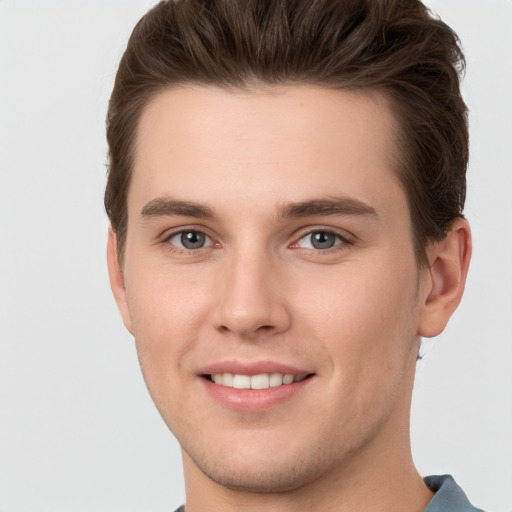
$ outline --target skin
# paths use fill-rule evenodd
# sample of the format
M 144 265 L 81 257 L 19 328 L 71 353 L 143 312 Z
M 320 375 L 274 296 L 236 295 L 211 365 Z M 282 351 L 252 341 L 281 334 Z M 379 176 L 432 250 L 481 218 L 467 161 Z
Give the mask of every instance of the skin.
M 412 464 L 409 437 L 410 403 L 420 336 L 434 336 L 442 331 L 461 298 L 470 255 L 470 233 L 466 221 L 458 219 L 444 241 L 428 246 L 428 266 L 417 268 L 406 197 L 393 171 L 397 127 L 384 95 L 342 92 L 311 86 L 270 87 L 236 92 L 211 87 L 189 86 L 166 91 L 153 98 L 140 119 L 132 180 L 128 196 L 128 229 L 122 268 L 119 263 L 114 232 L 109 234 L 108 259 L 112 288 L 126 326 L 134 336 L 146 384 L 162 416 L 182 446 L 187 496 L 187 512 L 225 510 L 423 510 L 432 496 Z M 201 368 L 225 360 L 246 363 L 272 361 L 308 370 L 310 377 L 300 391 L 275 406 L 255 411 L 234 410 L 215 400 L 206 389 Z M 206 233 L 205 245 L 195 250 L 182 247 L 180 231 Z M 312 247 L 311 233 L 332 233 L 333 248 L 323 249 Z

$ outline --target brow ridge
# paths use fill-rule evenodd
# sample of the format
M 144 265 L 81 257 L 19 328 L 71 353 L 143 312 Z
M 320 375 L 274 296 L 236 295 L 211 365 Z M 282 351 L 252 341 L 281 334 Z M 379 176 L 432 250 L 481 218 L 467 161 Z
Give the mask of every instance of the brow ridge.
M 349 216 L 361 216 L 378 217 L 376 210 L 369 205 L 357 199 L 346 197 L 330 197 L 319 199 L 315 199 L 298 202 L 286 203 L 279 208 L 277 217 L 281 220 L 314 216 L 336 215 Z M 197 218 L 215 219 L 216 215 L 209 206 L 196 202 L 180 200 L 168 197 L 159 197 L 148 202 L 141 210 L 141 218 L 147 219 L 164 216 L 187 216 Z
M 378 217 L 376 210 L 371 206 L 357 199 L 346 197 L 329 197 L 322 199 L 316 199 L 308 200 L 296 203 L 288 203 L 283 205 L 279 210 L 278 215 L 280 219 L 299 218 L 311 216 L 336 215 L 351 216 L 361 216 Z
M 146 219 L 164 216 L 187 216 L 197 218 L 206 218 L 211 219 L 215 217 L 214 212 L 207 206 L 200 203 L 180 200 L 168 197 L 159 197 L 148 202 L 141 210 L 141 218 Z

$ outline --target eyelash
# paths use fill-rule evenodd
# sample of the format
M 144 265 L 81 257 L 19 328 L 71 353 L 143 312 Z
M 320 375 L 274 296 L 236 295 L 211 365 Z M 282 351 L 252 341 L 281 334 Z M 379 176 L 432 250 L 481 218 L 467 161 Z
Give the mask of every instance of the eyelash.
M 354 241 L 343 235 L 335 231 L 328 229 L 313 229 L 304 233 L 291 244 L 288 247 L 292 249 L 301 249 L 308 253 L 317 255 L 322 254 L 326 255 L 345 250 L 350 246 L 354 244 Z M 168 234 L 162 241 L 171 252 L 182 255 L 189 255 L 189 256 L 202 254 L 203 250 L 207 250 L 215 246 L 220 247 L 220 244 L 202 230 L 201 229 L 181 229 Z M 302 247 L 298 244 L 308 236 L 310 237 L 315 234 L 320 234 L 333 236 L 337 239 L 334 246 L 325 249 Z M 186 234 L 191 234 L 193 233 L 205 237 L 206 241 L 209 241 L 208 245 L 192 249 L 178 246 L 170 241 L 174 238 Z
M 336 252 L 347 250 L 349 246 L 353 245 L 354 241 L 343 235 L 333 230 L 318 228 L 316 229 L 312 229 L 304 233 L 293 243 L 289 247 L 293 249 L 301 249 L 315 255 L 331 255 Z M 320 234 L 334 236 L 337 240 L 333 246 L 324 249 L 300 247 L 299 242 L 315 234 Z
M 191 256 L 195 255 L 202 254 L 203 250 L 208 249 L 211 247 L 219 244 L 213 240 L 214 239 L 200 229 L 194 229 L 182 229 L 173 232 L 169 234 L 163 239 L 163 243 L 166 244 L 168 250 L 174 253 L 181 255 L 186 255 Z M 207 241 L 209 241 L 208 245 L 196 248 L 197 249 L 191 249 L 184 247 L 180 247 L 170 241 L 173 239 L 173 238 L 187 234 L 191 234 L 193 233 L 197 235 L 204 236 Z

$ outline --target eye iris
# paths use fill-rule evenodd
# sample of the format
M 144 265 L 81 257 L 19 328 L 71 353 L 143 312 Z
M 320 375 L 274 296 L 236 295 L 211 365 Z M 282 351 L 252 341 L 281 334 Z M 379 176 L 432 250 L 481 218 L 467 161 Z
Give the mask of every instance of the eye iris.
M 205 236 L 203 233 L 192 231 L 188 232 L 181 233 L 181 242 L 184 247 L 188 249 L 197 249 L 203 247 L 205 240 Z
M 312 246 L 316 249 L 327 249 L 332 248 L 335 244 L 336 240 L 336 236 L 334 234 L 325 232 L 316 232 L 311 235 L 311 242 Z

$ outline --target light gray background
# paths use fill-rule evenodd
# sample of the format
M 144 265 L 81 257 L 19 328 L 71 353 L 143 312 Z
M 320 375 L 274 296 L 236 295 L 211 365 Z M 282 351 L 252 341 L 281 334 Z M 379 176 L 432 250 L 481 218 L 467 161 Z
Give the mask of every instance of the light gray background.
M 146 0 L 70 1 L 0 0 L 0 512 L 172 511 L 184 498 L 179 448 L 159 417 L 145 389 L 137 363 L 133 340 L 124 330 L 109 291 L 104 254 L 107 223 L 102 207 L 105 167 L 104 117 L 117 63 L 133 25 L 153 2 Z M 472 146 L 467 214 L 474 228 L 474 257 L 465 299 L 445 334 L 427 344 L 427 356 L 420 362 L 412 414 L 413 450 L 421 474 L 452 472 L 475 504 L 497 512 L 512 512 L 512 334 L 510 324 L 512 312 L 511 176 L 512 0 L 432 0 L 428 3 L 459 33 L 467 53 L 468 69 L 463 91 L 471 109 Z

